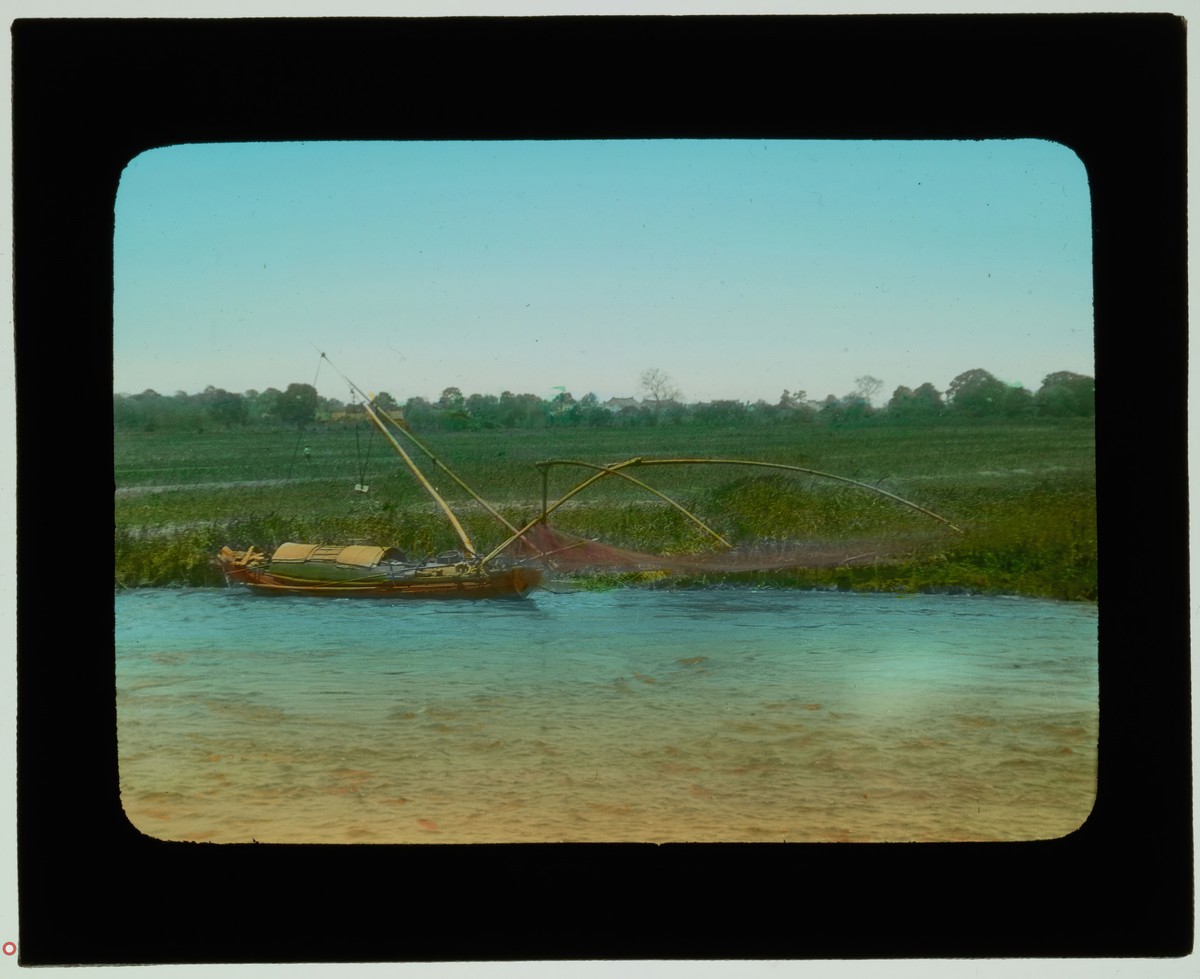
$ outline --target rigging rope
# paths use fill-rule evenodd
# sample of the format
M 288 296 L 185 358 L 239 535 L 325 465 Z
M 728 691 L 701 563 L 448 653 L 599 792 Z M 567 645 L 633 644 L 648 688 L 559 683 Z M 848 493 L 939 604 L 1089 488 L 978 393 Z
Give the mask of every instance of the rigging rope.
M 293 476 L 296 460 L 299 454 L 301 442 L 303 441 L 303 430 L 298 427 L 296 446 L 294 446 L 293 455 L 289 467 L 287 479 L 291 480 Z M 315 393 L 317 386 L 317 381 L 319 377 L 322 361 L 326 356 L 322 353 L 317 365 L 312 386 Z
M 360 432 L 364 424 L 361 420 L 355 422 L 354 428 L 355 436 L 355 454 L 359 477 L 358 489 L 362 492 L 367 492 L 367 473 L 371 450 L 374 441 L 375 431 L 373 426 L 369 428 L 365 454 L 362 449 L 360 439 Z

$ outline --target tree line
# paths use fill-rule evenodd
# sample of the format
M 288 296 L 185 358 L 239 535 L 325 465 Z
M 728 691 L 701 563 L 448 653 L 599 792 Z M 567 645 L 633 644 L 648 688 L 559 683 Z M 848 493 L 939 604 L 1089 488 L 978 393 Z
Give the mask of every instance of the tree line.
M 603 404 L 594 392 L 577 399 L 563 388 L 550 398 L 528 393 L 465 394 L 457 387 L 446 387 L 435 401 L 414 395 L 402 403 L 385 391 L 376 396 L 378 406 L 417 428 L 428 430 L 515 429 L 563 425 L 592 427 L 613 426 L 688 425 L 926 423 L 945 418 L 1078 418 L 1095 416 L 1095 382 L 1091 376 L 1062 371 L 1046 375 L 1037 391 L 1003 382 L 985 370 L 976 368 L 957 375 L 943 392 L 926 382 L 915 388 L 899 385 L 885 404 L 874 406 L 884 382 L 869 375 L 857 379 L 854 392 L 817 401 L 809 400 L 806 392 L 784 390 L 778 399 L 749 402 L 733 400 L 687 403 L 666 374 L 656 369 L 645 371 L 641 379 L 642 400 L 617 398 Z M 353 422 L 364 417 L 361 405 L 321 397 L 312 385 L 293 382 L 283 391 L 273 388 L 235 393 L 210 386 L 195 395 L 180 391 L 168 397 L 150 389 L 137 394 L 113 394 L 114 429 L 121 431 L 174 431 L 278 426 L 299 427 Z

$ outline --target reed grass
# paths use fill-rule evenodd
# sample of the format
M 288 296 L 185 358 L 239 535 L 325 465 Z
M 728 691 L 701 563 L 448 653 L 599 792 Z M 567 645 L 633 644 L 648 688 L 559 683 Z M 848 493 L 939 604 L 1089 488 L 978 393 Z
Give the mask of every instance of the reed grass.
M 798 474 L 713 466 L 644 468 L 633 473 L 695 512 L 733 543 L 873 540 L 885 543 L 886 558 L 841 567 L 703 577 L 623 576 L 588 578 L 588 587 L 636 583 L 695 585 L 721 581 L 765 587 L 827 587 L 905 591 L 952 590 L 1021 594 L 1094 601 L 1098 596 L 1093 428 L 1077 422 L 1022 424 L 944 424 L 921 428 L 890 426 L 833 429 L 816 425 L 740 430 L 663 427 L 638 431 L 549 429 L 544 431 L 446 433 L 430 444 L 442 460 L 517 526 L 539 513 L 543 479 L 533 463 L 553 457 L 611 464 L 634 456 L 742 458 L 809 467 L 874 484 L 930 509 L 963 528 L 960 535 L 912 510 L 860 489 Z M 222 546 L 271 548 L 288 540 L 389 544 L 419 555 L 457 548 L 458 538 L 388 447 L 363 433 L 333 426 L 300 434 L 279 430 L 183 435 L 119 434 L 115 435 L 115 580 L 119 587 L 220 584 L 213 557 Z M 700 553 L 711 549 L 713 541 L 673 508 L 619 479 L 602 481 L 553 514 L 556 527 L 619 546 L 662 553 Z M 453 504 L 479 547 L 495 546 L 508 532 L 440 473 L 431 479 Z M 551 501 L 589 472 L 555 466 L 548 489 Z M 355 492 L 354 485 L 366 481 L 370 493 Z

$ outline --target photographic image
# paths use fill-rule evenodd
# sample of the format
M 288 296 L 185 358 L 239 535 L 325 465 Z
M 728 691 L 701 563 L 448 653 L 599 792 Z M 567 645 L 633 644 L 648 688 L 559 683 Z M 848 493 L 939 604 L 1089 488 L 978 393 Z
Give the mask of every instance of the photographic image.
M 1099 623 L 1091 201 L 1087 170 L 1070 147 L 1045 139 L 844 140 L 732 138 L 217 142 L 155 146 L 128 161 L 115 198 L 113 312 L 116 712 L 121 808 L 138 832 L 162 841 L 332 844 L 1002 842 L 1063 839 L 1087 823 L 1097 793 Z

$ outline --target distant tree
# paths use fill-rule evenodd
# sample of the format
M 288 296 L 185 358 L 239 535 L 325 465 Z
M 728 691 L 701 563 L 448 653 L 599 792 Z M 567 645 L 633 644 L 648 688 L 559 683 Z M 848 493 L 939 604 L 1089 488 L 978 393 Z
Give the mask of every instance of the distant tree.
M 949 406 L 955 413 L 970 416 L 983 416 L 1000 414 L 1003 410 L 1008 392 L 1008 386 L 984 369 L 973 369 L 957 376 L 951 381 L 946 393 Z
M 667 403 L 682 400 L 682 393 L 676 388 L 671 379 L 666 373 L 656 368 L 651 368 L 642 373 L 640 383 L 640 388 L 651 408 L 656 413 Z
M 192 397 L 181 391 L 170 397 L 163 396 L 150 388 L 135 395 L 114 395 L 114 427 L 120 430 L 161 431 L 177 431 L 202 429 L 205 416 L 201 396 Z
M 274 388 L 269 388 L 257 395 L 253 402 L 249 404 L 251 420 L 269 420 L 278 418 L 278 404 L 284 393 Z
M 208 386 L 202 396 L 203 412 L 215 424 L 225 427 L 241 425 L 247 421 L 249 410 L 243 395 Z
M 756 423 L 767 424 L 776 422 L 784 411 L 778 404 L 772 404 L 763 399 L 759 399 L 750 406 L 750 416 Z
M 439 407 L 445 410 L 458 410 L 463 407 L 464 397 L 460 389 L 452 386 L 444 389 L 437 403 Z
M 135 396 L 129 396 L 121 394 L 113 394 L 113 423 L 115 429 L 123 431 L 138 428 L 144 424 L 143 413 L 139 410 L 140 406 Z
M 1007 387 L 1000 404 L 1000 410 L 1006 417 L 1018 417 L 1032 413 L 1034 409 L 1034 399 L 1033 394 L 1021 385 L 1017 384 Z
M 1040 388 L 1034 396 L 1034 404 L 1038 413 L 1053 417 L 1090 417 L 1095 415 L 1095 381 L 1092 377 L 1071 372 L 1062 371 L 1049 374 L 1043 380 Z
M 749 409 L 744 403 L 734 400 L 720 400 L 695 406 L 693 413 L 696 422 L 701 424 L 724 425 L 736 425 L 745 421 L 749 414 Z
M 472 394 L 464 400 L 464 409 L 471 418 L 475 420 L 480 427 L 489 428 L 496 427 L 499 423 L 499 398 L 494 395 Z
M 612 423 L 613 415 L 600 404 L 598 396 L 593 392 L 589 392 L 572 405 L 569 411 L 569 419 L 572 424 L 594 427 L 606 426 Z
M 382 391 L 374 396 L 374 403 L 381 409 L 385 411 L 390 411 L 399 408 L 399 404 L 393 396 L 386 391 Z
M 889 416 L 901 420 L 921 420 L 934 417 L 941 413 L 944 407 L 941 393 L 927 382 L 918 387 L 915 391 L 905 386 L 897 387 L 886 407 Z
M 404 408 L 405 419 L 412 426 L 418 428 L 428 426 L 431 422 L 434 415 L 433 407 L 425 397 L 413 396 L 406 401 Z
M 818 416 L 823 422 L 844 423 L 860 422 L 876 413 L 869 403 L 860 393 L 852 392 L 840 398 L 831 394 L 827 396 L 821 404 Z
M 855 387 L 850 395 L 870 404 L 883 386 L 883 381 L 871 375 L 865 375 L 855 380 Z
M 346 407 L 345 403 L 337 399 L 322 397 L 318 397 L 317 410 L 316 414 L 319 419 L 328 420 L 336 413 L 345 411 Z
M 907 408 L 914 401 L 914 393 L 912 389 L 906 386 L 901 385 L 895 389 L 887 405 L 887 409 L 890 413 L 898 415 L 904 414 Z
M 532 394 L 516 394 L 506 391 L 501 394 L 498 409 L 499 421 L 504 427 L 521 428 L 530 428 L 545 424 L 546 416 L 546 407 L 541 398 Z
M 874 410 L 871 405 L 869 399 L 855 391 L 841 399 L 840 411 L 837 420 L 847 422 L 858 422 L 874 414 Z
M 648 422 L 652 423 L 655 416 L 652 409 L 633 405 L 623 405 L 615 415 L 616 421 L 623 427 L 646 425 Z
M 924 382 L 913 393 L 914 397 L 924 408 L 932 413 L 936 413 L 942 411 L 944 407 L 943 395 L 930 382 Z
M 688 406 L 678 401 L 671 401 L 664 404 L 660 411 L 660 418 L 664 423 L 678 426 L 690 422 L 692 418 L 692 411 Z
M 317 407 L 318 393 L 312 385 L 291 383 L 278 398 L 276 404 L 276 415 L 284 423 L 302 426 L 313 421 Z

